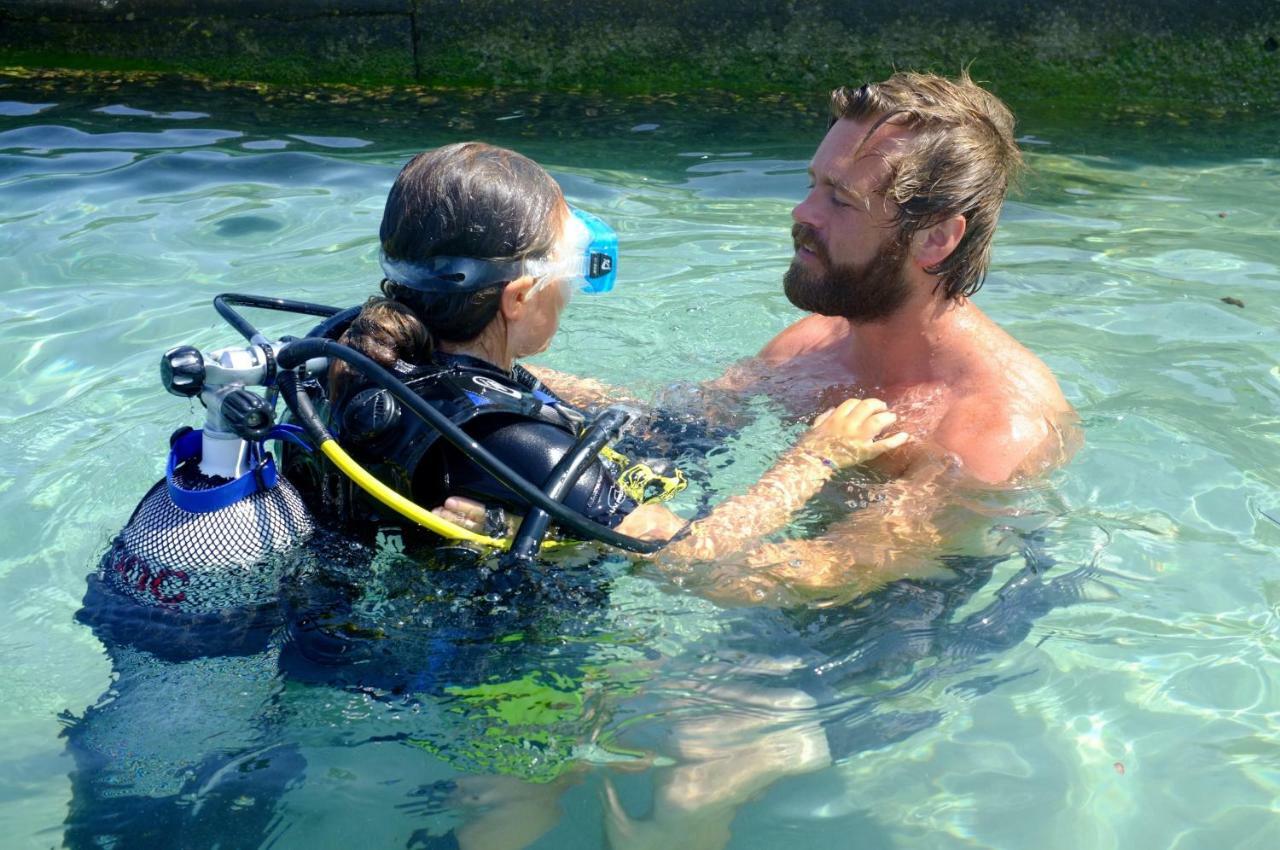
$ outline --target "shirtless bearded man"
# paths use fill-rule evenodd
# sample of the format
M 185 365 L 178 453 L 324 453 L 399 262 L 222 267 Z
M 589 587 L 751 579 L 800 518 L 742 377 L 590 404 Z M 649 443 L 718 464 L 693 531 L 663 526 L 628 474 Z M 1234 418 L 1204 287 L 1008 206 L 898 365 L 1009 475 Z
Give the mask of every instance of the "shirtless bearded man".
M 754 358 L 734 368 L 711 386 L 741 394 L 769 393 L 803 418 L 855 398 L 878 397 L 886 402 L 912 440 L 875 461 L 886 478 L 871 505 L 834 524 L 820 537 L 758 547 L 745 553 L 745 568 L 717 582 L 715 595 L 743 601 L 786 600 L 790 592 L 836 596 L 868 590 L 893 579 L 937 568 L 939 550 L 970 552 L 963 531 L 990 528 L 991 520 L 975 523 L 958 496 L 976 489 L 1010 489 L 1064 461 L 1078 440 L 1072 410 L 1046 366 L 968 300 L 984 281 L 1000 208 L 1022 159 L 1014 139 L 1012 116 L 999 100 L 968 80 L 902 73 L 882 83 L 833 92 L 830 128 L 809 164 L 810 192 L 792 213 L 795 254 L 783 282 L 791 303 L 813 314 L 784 329 Z M 666 740 L 678 766 L 657 778 L 651 817 L 630 818 L 607 783 L 608 834 L 614 847 L 721 847 L 728 842 L 735 808 L 782 776 L 819 769 L 838 756 L 816 724 L 782 724 L 780 716 L 814 717 L 812 697 L 788 688 L 733 692 L 714 680 L 734 682 L 736 673 L 716 670 L 716 678 L 690 685 L 738 712 L 715 711 L 672 723 Z
M 969 477 L 994 485 L 1040 471 L 1060 454 L 1060 425 L 1070 409 L 1048 369 L 968 300 L 985 279 L 996 225 L 1009 183 L 1021 165 L 1010 113 L 995 97 L 969 81 L 903 73 L 877 84 L 833 92 L 831 126 L 809 165 L 811 192 L 792 212 L 795 256 L 784 278 L 786 293 L 794 305 L 815 314 L 788 327 L 765 347 L 758 359 L 775 378 L 797 373 L 829 387 L 811 402 L 821 406 L 846 394 L 878 396 L 894 408 L 917 408 L 912 449 L 900 451 L 893 471 L 900 476 L 942 454 L 951 456 Z
M 787 296 L 797 307 L 814 313 L 780 332 L 754 359 L 734 368 L 715 384 L 737 392 L 770 392 L 803 417 L 856 397 L 880 397 L 900 416 L 895 426 L 913 435 L 909 444 L 880 458 L 879 469 L 893 479 L 882 489 L 879 509 L 859 512 L 822 538 L 767 547 L 750 554 L 752 563 L 773 565 L 772 576 L 786 583 L 830 587 L 852 583 L 866 588 L 910 572 L 921 563 L 912 555 L 944 538 L 944 494 L 958 485 L 1009 486 L 1050 469 L 1067 457 L 1077 441 L 1073 412 L 1047 367 L 968 300 L 984 281 L 998 218 L 1009 186 L 1022 164 L 1009 111 L 998 99 L 963 76 L 954 81 L 931 75 L 900 73 L 883 82 L 833 91 L 829 129 L 809 165 L 809 195 L 792 211 L 795 255 L 783 279 Z
M 872 490 L 872 504 L 836 522 L 821 537 L 755 546 L 718 563 L 708 595 L 731 602 L 795 602 L 795 595 L 837 597 L 864 592 L 896 578 L 936 570 L 942 541 L 949 551 L 971 552 L 963 532 L 990 528 L 990 519 L 975 524 L 958 494 L 1014 487 L 1061 464 L 1078 441 L 1073 412 L 1047 367 L 968 300 L 985 278 L 1000 209 L 1021 163 L 1010 112 L 998 99 L 968 80 L 900 72 L 884 82 L 833 92 L 829 130 L 809 164 L 811 190 L 792 213 L 795 254 L 783 280 L 791 303 L 812 313 L 779 333 L 759 354 L 707 385 L 710 406 L 718 407 L 719 396 L 771 395 L 802 420 L 860 398 L 880 398 L 899 416 L 892 430 L 909 432 L 912 439 L 873 462 L 886 479 Z M 664 731 L 679 766 L 663 775 L 654 793 L 654 815 L 642 822 L 628 817 L 609 785 L 607 829 L 612 846 L 720 847 L 727 841 L 735 807 L 781 776 L 821 768 L 832 760 L 822 730 L 811 724 L 761 730 L 789 708 L 805 714 L 814 699 L 795 690 L 761 688 L 737 699 L 758 709 L 768 699 L 771 712 L 742 711 L 737 722 L 720 713 L 684 719 Z M 619 394 L 596 382 L 538 369 L 547 384 L 582 406 L 612 400 Z M 708 697 L 733 705 L 735 696 L 704 682 Z
M 875 489 L 875 504 L 837 523 L 819 538 L 758 546 L 732 557 L 711 595 L 755 603 L 809 590 L 863 592 L 892 579 L 936 568 L 939 542 L 957 543 L 951 496 L 958 487 L 1008 487 L 1047 471 L 1067 457 L 1077 441 L 1073 412 L 1046 366 L 970 301 L 986 276 L 997 221 L 1009 186 L 1022 164 L 1009 109 L 963 74 L 958 80 L 900 72 L 884 82 L 833 91 L 829 129 L 810 162 L 810 193 L 792 212 L 795 254 L 783 280 L 791 303 L 812 313 L 781 332 L 755 356 L 706 386 L 711 394 L 771 394 L 802 419 L 858 398 L 881 398 L 898 417 L 894 427 L 911 435 L 910 441 L 873 462 L 888 481 Z M 604 384 L 538 369 L 544 381 L 571 401 L 584 405 L 617 400 L 618 394 Z M 654 528 L 654 537 L 670 536 L 675 529 Z
M 754 358 L 736 366 L 708 388 L 740 395 L 767 393 L 804 419 L 854 398 L 880 398 L 899 416 L 895 427 L 912 435 L 908 444 L 881 457 L 874 465 L 891 480 L 877 491 L 876 509 L 856 512 L 820 538 L 759 547 L 744 555 L 748 570 L 720 588 L 722 593 L 759 601 L 777 587 L 864 590 L 924 567 L 937 543 L 948 537 L 947 495 L 958 486 L 1010 486 L 1049 470 L 1068 456 L 1077 441 L 1073 412 L 1047 367 L 969 300 L 985 280 L 998 218 L 1009 186 L 1022 164 L 1009 110 L 994 96 L 962 75 L 958 80 L 900 72 L 886 81 L 833 92 L 829 130 L 810 162 L 810 193 L 792 212 L 795 254 L 783 281 L 791 303 L 812 313 L 781 332 Z M 547 383 L 582 404 L 605 400 L 613 394 L 600 385 L 543 370 Z

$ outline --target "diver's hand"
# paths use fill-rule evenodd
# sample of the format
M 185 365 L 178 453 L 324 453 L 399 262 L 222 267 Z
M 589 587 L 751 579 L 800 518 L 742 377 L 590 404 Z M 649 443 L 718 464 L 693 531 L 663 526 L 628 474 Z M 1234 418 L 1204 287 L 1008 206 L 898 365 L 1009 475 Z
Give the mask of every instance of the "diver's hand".
M 498 529 L 486 527 L 486 504 L 464 497 L 452 496 L 447 498 L 444 504 L 433 509 L 432 513 L 441 518 L 454 523 L 470 531 L 495 537 L 514 537 L 516 528 L 521 517 L 505 512 L 506 528 L 499 533 Z
M 688 523 L 661 504 L 640 505 L 625 517 L 615 530 L 620 533 L 646 540 L 666 541 L 670 539 Z M 486 529 L 486 506 L 482 503 L 463 497 L 454 496 L 447 499 L 443 505 L 433 509 L 432 513 L 471 531 L 498 537 L 513 538 L 522 518 L 507 512 L 507 531 L 503 534 L 496 534 L 494 529 Z
M 877 440 L 877 435 L 896 421 L 897 415 L 887 410 L 886 404 L 878 399 L 851 399 L 819 415 L 810 429 L 797 443 L 797 447 L 839 467 L 849 467 L 865 463 L 906 443 L 911 438 L 903 431 Z

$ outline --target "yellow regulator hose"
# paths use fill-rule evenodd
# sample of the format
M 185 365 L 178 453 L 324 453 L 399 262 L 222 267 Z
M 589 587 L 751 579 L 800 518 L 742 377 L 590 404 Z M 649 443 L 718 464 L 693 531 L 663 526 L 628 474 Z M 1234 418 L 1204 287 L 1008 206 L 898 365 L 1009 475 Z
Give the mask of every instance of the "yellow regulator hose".
M 500 539 L 477 533 L 436 515 L 390 488 L 367 471 L 345 452 L 335 440 L 327 439 L 320 444 L 319 449 L 336 467 L 373 498 L 402 516 L 446 538 L 464 541 L 486 547 L 504 550 L 510 546 L 510 539 Z M 554 548 L 564 542 L 551 540 L 542 542 L 542 549 Z

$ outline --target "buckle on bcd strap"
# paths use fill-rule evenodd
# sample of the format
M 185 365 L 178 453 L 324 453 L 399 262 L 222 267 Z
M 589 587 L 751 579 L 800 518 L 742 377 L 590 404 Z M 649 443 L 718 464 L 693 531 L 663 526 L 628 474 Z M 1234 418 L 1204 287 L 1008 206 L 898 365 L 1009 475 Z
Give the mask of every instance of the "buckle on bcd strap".
M 666 462 L 652 461 L 641 461 L 633 463 L 630 459 L 610 447 L 604 447 L 600 453 L 601 457 L 618 466 L 617 484 L 626 495 L 638 504 L 668 501 L 687 487 L 687 479 L 681 470 Z M 665 469 L 654 469 L 655 465 L 669 467 Z

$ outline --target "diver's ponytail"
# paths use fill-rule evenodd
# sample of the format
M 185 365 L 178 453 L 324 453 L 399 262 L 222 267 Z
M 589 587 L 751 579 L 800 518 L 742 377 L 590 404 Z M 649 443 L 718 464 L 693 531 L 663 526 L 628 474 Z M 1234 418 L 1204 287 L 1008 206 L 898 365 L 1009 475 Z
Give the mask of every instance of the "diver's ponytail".
M 388 369 L 398 360 L 414 363 L 425 362 L 430 356 L 433 347 L 432 338 L 426 327 L 411 307 L 391 297 L 375 296 L 369 299 L 338 341 L 364 354 Z M 334 401 L 341 397 L 353 373 L 350 367 L 342 361 L 335 361 L 329 370 L 329 398 Z

